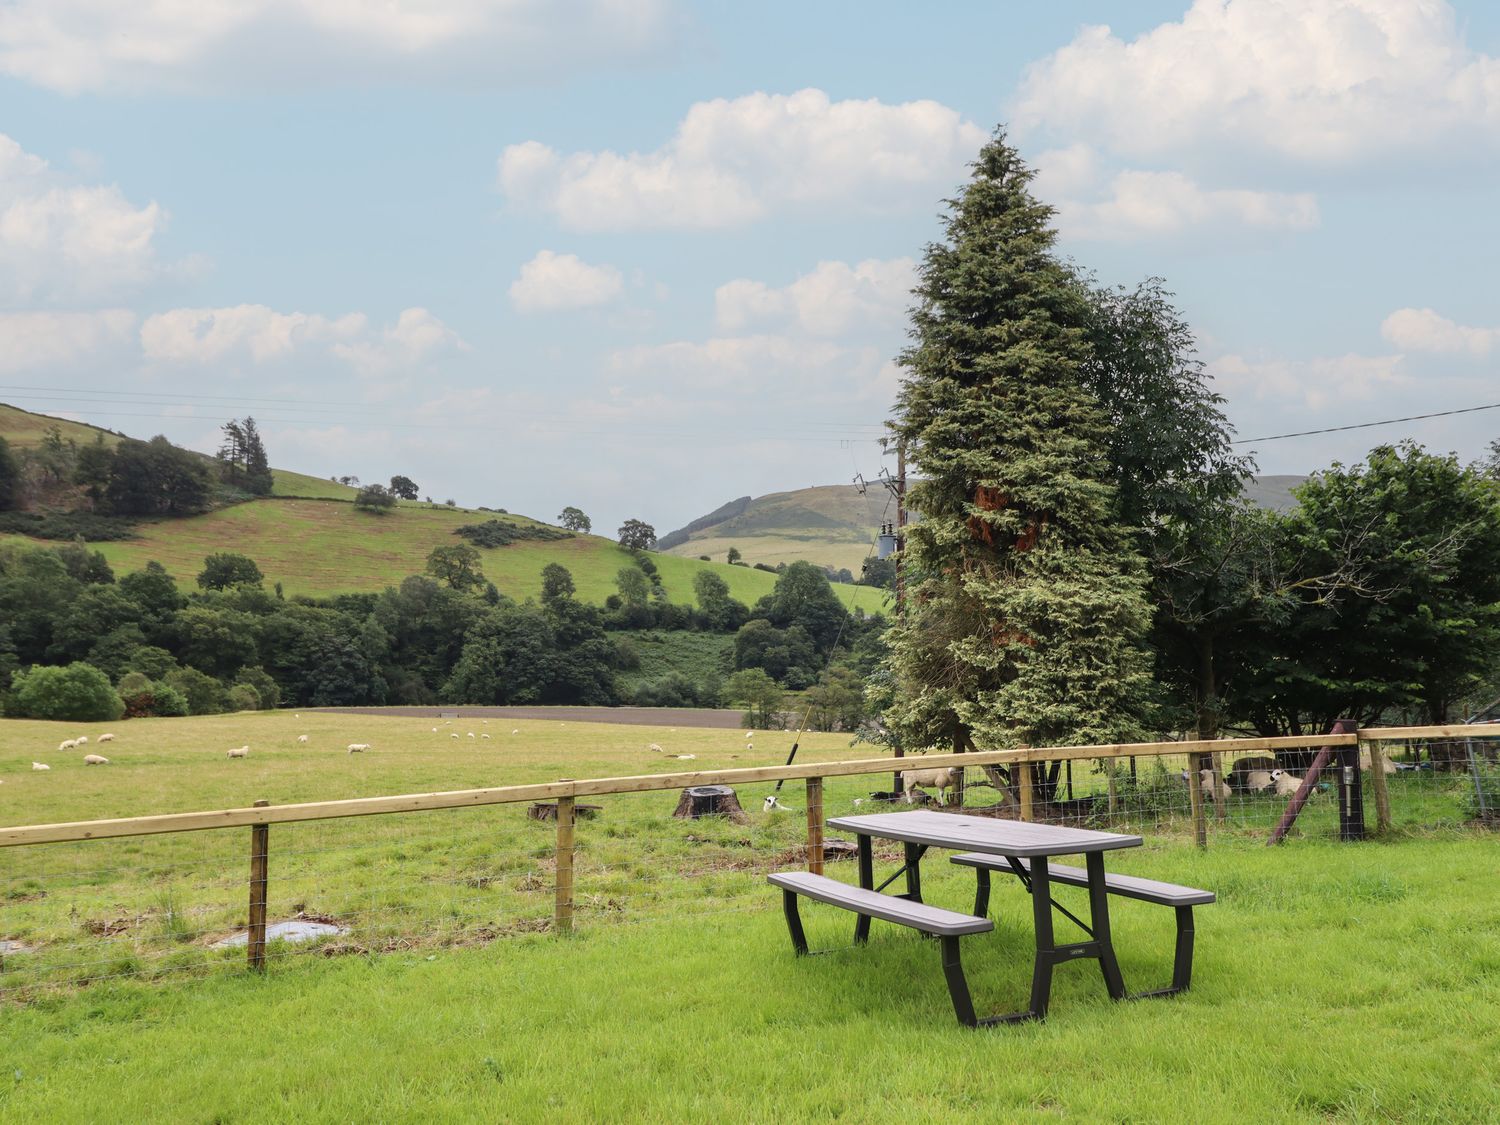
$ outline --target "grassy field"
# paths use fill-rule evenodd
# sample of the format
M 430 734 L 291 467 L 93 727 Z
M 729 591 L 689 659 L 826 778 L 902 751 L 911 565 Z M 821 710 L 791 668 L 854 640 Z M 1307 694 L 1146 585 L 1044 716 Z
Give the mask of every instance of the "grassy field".
M 850 949 L 847 915 L 809 907 L 809 940 L 833 955 L 794 960 L 764 871 L 794 865 L 803 817 L 758 809 L 767 786 L 742 787 L 749 825 L 672 820 L 672 792 L 601 798 L 602 814 L 579 825 L 578 934 L 564 941 L 547 934 L 553 831 L 512 806 L 271 828 L 270 915 L 334 918 L 350 932 L 312 949 L 276 945 L 264 979 L 243 972 L 241 952 L 212 952 L 206 942 L 243 921 L 248 830 L 0 851 L 0 935 L 34 949 L 5 956 L 0 1120 L 384 1120 L 954 1120 L 1492 1121 L 1500 1091 L 1500 873 L 1493 836 L 1454 829 L 1408 830 L 1387 841 L 1340 846 L 1313 824 L 1282 849 L 1265 849 L 1262 833 L 1217 832 L 1208 852 L 1194 850 L 1173 817 L 1147 830 L 1148 842 L 1111 866 L 1215 889 L 1220 902 L 1199 911 L 1194 989 L 1168 1002 L 1109 1003 L 1091 964 L 1060 969 L 1047 1024 L 970 1032 L 954 1024 L 932 943 L 879 924 L 867 949 Z M 82 728 L 16 721 L 0 724 L 0 797 L 8 823 L 475 785 L 662 769 L 650 741 L 707 767 L 779 760 L 792 736 L 757 733 L 749 751 L 740 732 L 533 722 L 506 724 L 360 717 L 306 713 L 121 723 L 108 767 L 88 769 L 54 745 Z M 996 886 L 997 932 L 964 943 L 976 1003 L 988 1010 L 1019 1007 L 1029 983 L 1027 906 L 1018 889 Z M 1170 972 L 1171 912 L 1117 901 L 1114 934 L 1128 985 L 1155 988 Z M 962 909 L 972 894 L 971 874 L 929 861 L 923 880 L 930 901 Z M 830 781 L 828 813 L 846 812 L 871 781 Z M 804 739 L 808 758 L 849 756 L 842 736 Z M 47 989 L 48 969 L 95 977 L 87 988 Z M 229 762 L 222 749 L 249 741 L 251 758 Z M 341 751 L 353 739 L 374 744 L 364 756 Z M 52 761 L 52 772 L 29 773 L 29 758 Z M 782 799 L 801 805 L 795 782 Z
M 112 446 L 120 441 L 120 435 L 80 422 L 30 412 L 4 403 L 0 403 L 0 436 L 15 448 L 23 448 L 39 445 L 49 429 L 56 427 L 64 440 L 72 440 L 80 444 L 92 444 L 102 433 L 106 444 Z
M 273 496 L 283 498 L 353 500 L 359 489 L 330 480 L 281 469 L 273 469 Z
M 525 524 L 537 522 L 520 516 L 493 517 L 491 513 L 407 503 L 384 516 L 357 512 L 351 504 L 304 497 L 248 502 L 193 518 L 142 523 L 134 539 L 97 544 L 118 573 L 139 568 L 152 559 L 159 562 L 183 585 L 191 586 L 207 554 L 226 550 L 254 558 L 270 584 L 280 580 L 287 595 L 377 591 L 423 571 L 427 554 L 436 546 L 463 542 L 452 532 L 461 525 L 498 517 Z M 554 541 L 522 541 L 503 548 L 482 549 L 484 574 L 509 596 L 522 599 L 539 595 L 541 570 L 555 561 L 571 570 L 581 599 L 597 603 L 616 590 L 613 578 L 622 567 L 634 565 L 630 554 L 612 541 L 594 535 Z M 775 574 L 665 555 L 654 555 L 664 585 L 674 603 L 693 604 L 693 576 L 707 566 L 726 580 L 733 596 L 750 605 L 773 589 Z M 834 586 L 845 603 L 874 611 L 877 595 L 872 590 Z

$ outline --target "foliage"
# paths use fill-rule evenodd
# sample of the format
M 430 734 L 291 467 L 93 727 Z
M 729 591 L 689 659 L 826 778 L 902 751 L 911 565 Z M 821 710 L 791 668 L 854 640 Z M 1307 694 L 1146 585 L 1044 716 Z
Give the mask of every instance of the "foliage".
M 723 694 L 725 699 L 745 707 L 746 711 L 744 718 L 747 725 L 760 729 L 770 729 L 779 723 L 778 714 L 786 697 L 783 688 L 762 669 L 753 668 L 737 671 L 724 683 Z
M 563 599 L 545 610 L 529 605 L 496 607 L 485 614 L 467 632 L 462 653 L 441 693 L 448 702 L 492 705 L 567 702 L 607 706 L 618 699 L 612 671 L 614 649 L 597 620 L 597 611 Z
M 110 512 L 119 515 L 191 515 L 207 510 L 211 503 L 211 487 L 207 465 L 201 457 L 174 445 L 159 434 L 148 442 L 125 438 L 115 447 L 109 480 L 105 490 L 105 499 Z
M 851 668 L 837 666 L 827 669 L 820 680 L 806 691 L 803 698 L 808 717 L 806 726 L 817 731 L 840 730 L 850 732 L 857 730 L 866 716 L 863 688 L 860 676 Z
M 450 589 L 465 591 L 483 586 L 484 580 L 480 555 L 476 549 L 466 544 L 455 544 L 435 547 L 427 557 L 426 573 L 439 581 L 446 583 Z
M 540 524 L 520 524 L 492 519 L 479 524 L 464 525 L 457 528 L 453 532 L 476 546 L 488 548 L 504 547 L 519 541 L 552 541 L 572 538 L 571 532 L 563 531 Z
M 742 559 L 742 553 L 735 547 L 730 547 L 726 553 L 726 562 L 732 565 L 739 564 Z
M 35 667 L 15 674 L 6 712 L 14 716 L 42 719 L 84 722 L 95 721 L 110 721 L 120 718 L 123 712 L 123 703 L 104 674 L 86 663 L 76 662 L 60 667 Z
M 592 526 L 590 518 L 580 509 L 574 506 L 566 506 L 558 516 L 558 522 L 561 527 L 571 531 L 586 534 L 590 532 Z
M 730 596 L 728 583 L 718 574 L 706 569 L 698 572 L 694 577 L 694 590 L 703 627 L 716 632 L 731 632 L 737 630 L 748 618 L 748 609 Z
M 5 438 L 0 435 L 0 512 L 8 512 L 17 505 L 20 491 L 20 466 Z
M 388 513 L 396 507 L 396 497 L 384 486 L 372 483 L 361 487 L 353 503 L 355 510 L 381 515 Z
M 193 715 L 203 715 L 220 713 L 225 709 L 226 695 L 224 687 L 217 679 L 194 667 L 180 667 L 169 672 L 163 683 L 179 692 L 186 702 L 189 713 Z
M 419 486 L 409 477 L 400 474 L 390 477 L 389 492 L 397 498 L 412 501 L 417 500 L 420 494 Z
M 253 687 L 247 684 L 236 684 L 229 688 L 226 694 L 226 710 L 234 712 L 260 710 L 260 697 Z
M 790 564 L 780 573 L 772 593 L 758 601 L 751 611 L 753 616 L 763 618 L 780 628 L 800 627 L 810 637 L 817 652 L 825 655 L 832 650 L 846 624 L 849 615 L 835 593 L 822 569 L 807 561 L 798 561 Z
M 260 586 L 263 582 L 263 575 L 255 562 L 246 556 L 229 552 L 210 554 L 205 558 L 203 569 L 197 577 L 197 585 L 204 590 L 222 590 L 241 585 Z
M 576 592 L 576 586 L 570 572 L 560 564 L 550 563 L 543 568 L 541 597 L 544 604 L 563 599 L 572 598 Z
M 782 630 L 763 618 L 756 618 L 747 622 L 735 635 L 735 665 L 737 669 L 761 669 L 777 681 L 794 690 L 810 686 L 818 677 L 821 662 L 811 636 L 800 623 Z
M 634 550 L 649 550 L 654 546 L 656 539 L 655 531 L 652 526 L 638 519 L 629 519 L 618 529 L 617 540 L 622 547 Z
M 13 511 L 0 513 L 0 533 L 14 533 L 37 539 L 103 541 L 130 539 L 135 533 L 136 521 L 130 518 L 104 515 L 81 511 L 53 512 L 29 512 Z
M 232 419 L 221 427 L 224 438 L 217 455 L 221 465 L 221 475 L 226 483 L 254 496 L 266 496 L 271 494 L 275 483 L 263 442 L 254 419 L 248 416 L 242 421 Z
M 1117 518 L 1118 496 L 1106 473 L 1107 419 L 1081 380 L 1088 358 L 1088 299 L 1053 251 L 1052 211 L 1028 192 L 1032 174 L 999 132 L 977 157 L 971 181 L 948 207 L 946 241 L 928 246 L 921 269 L 910 346 L 900 357 L 906 371 L 892 428 L 920 476 L 909 501 L 924 517 L 908 531 L 907 553 L 913 581 L 905 617 L 891 632 L 892 659 L 902 690 L 886 720 L 904 728 L 914 746 L 977 738 L 994 746 L 1116 740 L 1137 730 L 1150 671 L 1142 643 L 1149 620 L 1143 564 Z

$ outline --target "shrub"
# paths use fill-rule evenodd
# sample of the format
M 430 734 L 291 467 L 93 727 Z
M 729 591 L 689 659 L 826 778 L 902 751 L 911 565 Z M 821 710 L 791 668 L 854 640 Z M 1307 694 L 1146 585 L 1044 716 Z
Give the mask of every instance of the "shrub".
M 13 715 L 40 719 L 74 721 L 110 721 L 120 718 L 124 711 L 124 704 L 104 674 L 89 664 L 75 662 L 64 667 L 35 667 L 14 676 L 9 709 Z
M 453 532 L 478 547 L 495 548 L 507 546 L 514 542 L 524 540 L 539 540 L 546 541 L 573 538 L 572 533 L 543 525 L 521 525 L 499 520 L 491 519 L 478 524 L 462 525 Z
M 166 680 L 167 685 L 177 690 L 184 698 L 190 714 L 199 715 L 219 713 L 224 710 L 224 691 L 219 681 L 195 668 L 183 667 L 169 673 Z
M 353 505 L 355 510 L 371 512 L 375 514 L 384 514 L 396 506 L 396 498 L 388 489 L 378 484 L 371 484 L 360 488 Z
M 227 707 L 231 712 L 260 710 L 261 701 L 259 695 L 253 687 L 248 684 L 240 683 L 230 688 L 227 694 Z
M 135 521 L 127 518 L 106 516 L 88 512 L 23 512 L 9 511 L 0 513 L 0 532 L 22 534 L 36 539 L 102 541 L 131 539 L 135 532 Z
M 155 704 L 153 714 L 162 717 L 181 717 L 189 714 L 188 700 L 182 693 L 170 685 L 159 684 L 154 687 Z

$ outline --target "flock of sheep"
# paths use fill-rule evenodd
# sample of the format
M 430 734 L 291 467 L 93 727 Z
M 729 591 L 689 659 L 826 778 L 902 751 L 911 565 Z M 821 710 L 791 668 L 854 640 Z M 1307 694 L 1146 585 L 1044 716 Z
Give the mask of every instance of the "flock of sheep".
M 68 752 L 88 744 L 90 738 L 86 735 L 81 735 L 75 738 L 62 741 L 58 747 L 58 752 Z M 109 759 L 102 755 L 94 753 L 86 753 L 83 758 L 84 765 L 105 765 L 110 763 Z M 97 737 L 96 742 L 101 744 L 114 741 L 116 736 L 112 733 L 103 733 Z M 49 771 L 51 766 L 45 763 L 32 761 L 32 771 Z

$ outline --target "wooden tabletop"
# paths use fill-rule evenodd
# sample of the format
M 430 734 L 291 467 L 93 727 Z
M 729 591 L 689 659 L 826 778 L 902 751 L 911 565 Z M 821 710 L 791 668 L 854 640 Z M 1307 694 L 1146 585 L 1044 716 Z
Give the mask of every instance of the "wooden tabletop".
M 1142 837 L 1077 828 L 921 810 L 904 812 L 847 816 L 828 819 L 829 827 L 864 835 L 925 845 L 1009 856 L 1028 857 L 1079 854 L 1141 846 Z

